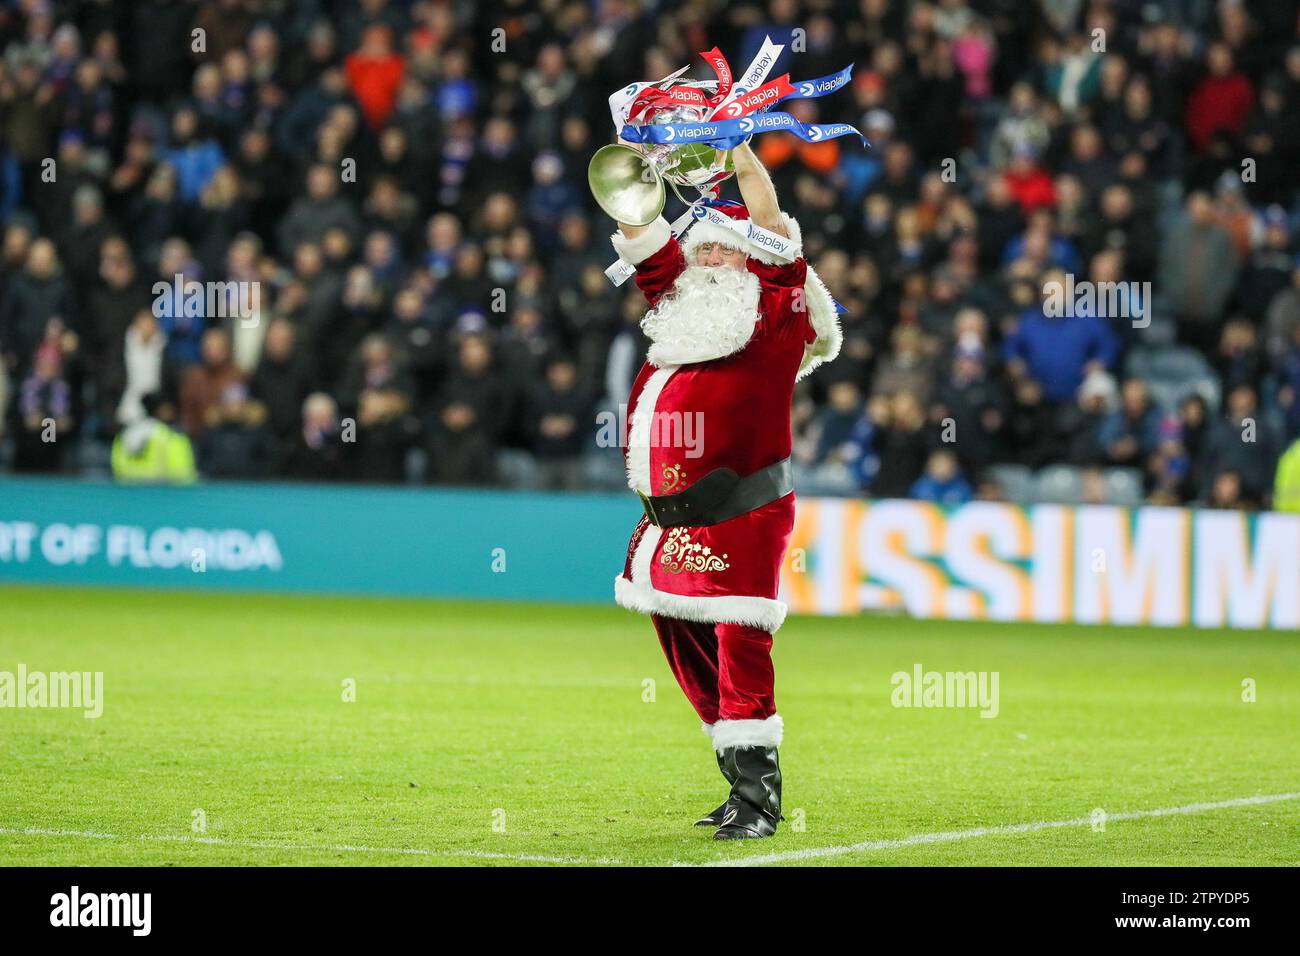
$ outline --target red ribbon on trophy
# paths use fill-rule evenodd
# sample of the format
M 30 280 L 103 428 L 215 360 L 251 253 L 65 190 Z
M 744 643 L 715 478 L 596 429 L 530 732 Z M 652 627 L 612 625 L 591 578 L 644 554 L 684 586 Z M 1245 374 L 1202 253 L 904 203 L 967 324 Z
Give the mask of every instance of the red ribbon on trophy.
M 738 96 L 714 111 L 713 116 L 730 119 L 744 116 L 768 107 L 796 91 L 789 81 L 789 74 L 787 73 L 753 91 Z
M 725 100 L 732 87 L 733 81 L 732 71 L 727 60 L 718 48 L 714 47 L 710 50 L 699 54 L 714 70 L 717 77 L 718 88 L 715 94 L 711 99 L 711 104 L 716 105 Z

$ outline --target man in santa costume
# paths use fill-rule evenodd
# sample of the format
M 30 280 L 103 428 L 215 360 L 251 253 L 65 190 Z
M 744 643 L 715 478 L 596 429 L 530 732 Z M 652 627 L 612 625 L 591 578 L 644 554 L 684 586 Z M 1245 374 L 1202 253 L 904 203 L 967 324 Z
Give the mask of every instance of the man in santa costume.
M 716 826 L 715 839 L 771 837 L 781 817 L 781 779 L 778 758 L 784 723 L 776 708 L 771 648 L 788 608 L 777 599 L 780 569 L 794 525 L 795 501 L 790 469 L 791 439 L 790 410 L 795 381 L 838 353 L 841 340 L 834 301 L 803 257 L 798 223 L 782 212 L 768 174 L 746 143 L 731 151 L 744 204 L 713 205 L 725 218 L 697 220 L 679 242 L 662 216 L 645 227 L 621 224 L 611 240 L 623 260 L 636 267 L 636 281 L 651 306 L 641 325 L 652 343 L 630 394 L 625 456 L 630 487 L 639 494 L 646 512 L 634 530 L 614 596 L 623 607 L 650 614 L 671 670 L 711 738 L 720 770 L 732 789 L 725 802 L 695 824 Z M 784 258 L 769 251 L 784 245 Z

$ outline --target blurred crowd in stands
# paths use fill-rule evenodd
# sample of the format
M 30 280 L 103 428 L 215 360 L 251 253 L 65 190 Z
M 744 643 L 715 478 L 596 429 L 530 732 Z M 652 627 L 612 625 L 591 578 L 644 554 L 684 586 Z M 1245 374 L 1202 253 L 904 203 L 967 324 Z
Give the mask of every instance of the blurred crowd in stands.
M 663 0 L 129 0 L 0 0 L 0 470 L 168 479 L 295 479 L 577 488 L 620 486 L 621 457 L 597 441 L 599 412 L 618 409 L 645 354 L 640 294 L 607 281 L 612 224 L 591 202 L 584 174 L 592 152 L 613 138 L 606 97 L 621 86 L 691 65 L 698 79 L 711 76 L 696 54 L 718 45 L 739 71 L 768 36 L 788 47 L 774 73 L 810 80 L 856 63 L 851 85 L 829 97 L 782 104 L 803 121 L 852 121 L 870 138 L 809 143 L 778 133 L 754 141 L 788 211 L 801 221 L 807 255 L 846 311 L 842 356 L 800 385 L 794 410 L 799 486 L 804 492 L 925 498 L 1197 503 L 1218 507 L 1300 506 L 1300 14 L 1296 0 Z M 1134 290 L 1123 316 L 1088 306 L 1062 317 L 1044 307 L 1046 284 L 1089 282 Z M 202 309 L 154 286 L 220 282 Z

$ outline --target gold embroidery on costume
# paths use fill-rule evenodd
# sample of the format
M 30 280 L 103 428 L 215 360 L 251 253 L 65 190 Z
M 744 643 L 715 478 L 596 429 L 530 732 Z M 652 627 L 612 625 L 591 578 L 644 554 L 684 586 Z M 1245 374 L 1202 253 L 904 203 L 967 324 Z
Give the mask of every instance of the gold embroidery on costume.
M 661 565 L 670 573 L 719 571 L 729 569 L 728 555 L 724 553 L 720 557 L 709 547 L 690 541 L 688 531 L 681 526 L 670 529 L 663 543 L 660 561 Z
M 671 492 L 675 489 L 683 482 L 686 477 L 681 465 L 669 465 L 665 464 L 662 470 L 663 476 L 658 493 L 663 494 Z

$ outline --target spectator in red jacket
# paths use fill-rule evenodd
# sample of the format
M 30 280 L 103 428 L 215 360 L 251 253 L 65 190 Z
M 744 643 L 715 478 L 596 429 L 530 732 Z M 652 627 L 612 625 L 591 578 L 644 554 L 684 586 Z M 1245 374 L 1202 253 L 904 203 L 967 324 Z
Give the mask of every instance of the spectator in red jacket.
M 1012 160 L 1003 176 L 1004 180 L 1025 216 L 1040 208 L 1055 206 L 1056 200 L 1054 183 L 1051 175 L 1038 165 L 1035 150 L 1031 147 L 1023 145 L 1016 148 Z
M 1226 129 L 1235 135 L 1241 132 L 1254 103 L 1254 92 L 1250 79 L 1236 70 L 1231 50 L 1224 43 L 1215 43 L 1209 47 L 1206 59 L 1208 72 L 1192 92 L 1187 104 L 1186 121 L 1189 136 L 1198 150 L 1206 150 L 1214 133 Z
M 381 128 L 393 111 L 405 69 L 405 59 L 399 54 L 394 52 L 391 28 L 385 24 L 380 23 L 369 26 L 364 32 L 361 46 L 346 59 L 345 68 L 347 77 L 368 124 L 375 129 Z

